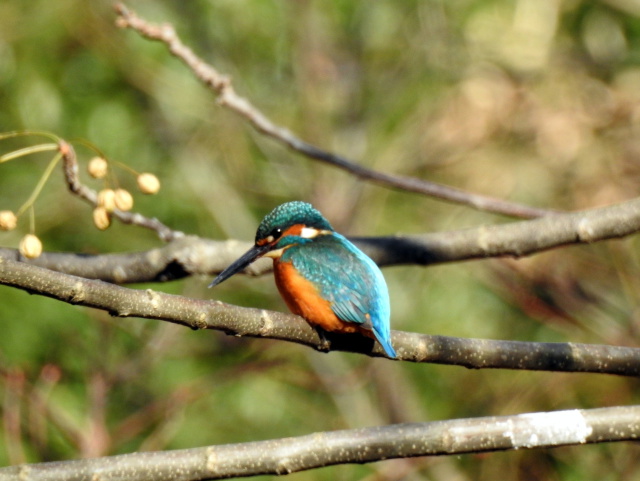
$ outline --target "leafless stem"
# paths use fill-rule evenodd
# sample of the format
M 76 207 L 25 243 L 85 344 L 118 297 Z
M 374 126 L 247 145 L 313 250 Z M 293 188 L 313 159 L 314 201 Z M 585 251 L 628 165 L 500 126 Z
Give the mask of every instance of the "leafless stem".
M 76 154 L 72 146 L 62 139 L 59 143 L 59 150 L 63 157 L 63 166 L 65 178 L 70 191 L 74 194 L 93 205 L 97 205 L 97 192 L 81 183 L 78 174 L 78 167 Z M 161 240 L 166 241 L 170 241 L 185 236 L 182 232 L 173 230 L 168 227 L 155 218 L 148 218 L 138 213 L 128 212 L 122 211 L 115 209 L 112 214 L 122 222 L 147 228 L 156 232 Z
M 141 291 L 59 273 L 24 263 L 0 258 L 0 284 L 11 286 L 66 302 L 105 310 L 114 316 L 158 319 L 198 329 L 216 329 L 235 336 L 261 337 L 283 340 L 321 349 L 323 345 L 316 332 L 300 317 L 283 313 L 235 306 L 216 301 L 194 299 L 147 290 Z M 602 373 L 635 376 L 640 375 L 640 349 L 612 346 L 566 343 L 545 343 L 468 339 L 393 331 L 392 341 L 400 360 L 458 365 L 476 369 L 490 368 Z M 355 335 L 336 335 L 331 338 L 331 349 L 355 352 L 378 357 L 386 356 L 381 348 L 370 339 Z
M 229 77 L 219 72 L 196 55 L 190 48 L 183 44 L 172 25 L 167 23 L 159 25 L 148 22 L 120 2 L 115 6 L 118 15 L 117 25 L 122 28 L 129 28 L 148 39 L 162 42 L 166 45 L 170 53 L 187 65 L 196 77 L 217 95 L 219 104 L 228 108 L 246 119 L 256 130 L 301 154 L 339 168 L 361 179 L 371 181 L 381 185 L 426 195 L 450 202 L 466 205 L 480 210 L 522 218 L 534 218 L 550 214 L 555 211 L 526 206 L 464 191 L 451 187 L 411 177 L 387 174 L 367 168 L 343 157 L 323 150 L 300 139 L 287 129 L 275 124 L 248 100 L 236 93 Z
M 78 481 L 97 478 L 105 481 L 162 479 L 168 481 L 185 481 L 206 480 L 267 474 L 282 475 L 338 464 L 362 464 L 386 459 L 441 455 L 455 455 L 505 450 L 543 448 L 620 441 L 636 441 L 640 435 L 640 406 L 619 407 L 532 413 L 508 416 L 473 418 L 422 423 L 402 424 L 318 433 L 288 438 L 160 452 L 145 452 L 99 458 L 35 464 L 0 468 L 0 481 Z

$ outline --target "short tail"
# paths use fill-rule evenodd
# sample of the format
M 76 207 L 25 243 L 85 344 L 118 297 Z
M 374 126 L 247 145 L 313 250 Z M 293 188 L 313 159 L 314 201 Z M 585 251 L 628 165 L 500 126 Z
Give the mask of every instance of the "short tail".
M 375 336 L 376 340 L 377 340 L 384 350 L 388 357 L 393 358 L 398 358 L 395 351 L 391 344 L 390 339 L 386 338 L 381 335 L 374 329 L 373 332 Z

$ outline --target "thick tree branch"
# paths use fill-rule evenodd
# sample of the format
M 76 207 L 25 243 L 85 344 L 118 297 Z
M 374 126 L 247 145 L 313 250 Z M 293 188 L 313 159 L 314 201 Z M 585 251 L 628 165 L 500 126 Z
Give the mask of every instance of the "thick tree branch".
M 318 160 L 341 169 L 361 179 L 371 181 L 384 186 L 422 194 L 443 200 L 473 207 L 480 210 L 516 217 L 531 218 L 547 215 L 554 211 L 526 206 L 464 191 L 451 187 L 415 178 L 388 174 L 376 171 L 357 164 L 341 156 L 323 150 L 300 139 L 287 129 L 276 125 L 245 98 L 236 93 L 228 76 L 220 73 L 212 66 L 207 64 L 180 40 L 171 24 L 156 25 L 148 22 L 121 3 L 116 5 L 118 15 L 117 24 L 122 28 L 129 28 L 146 38 L 164 43 L 172 54 L 189 67 L 195 76 L 217 95 L 219 104 L 228 108 L 246 119 L 256 130 L 294 150 L 312 159 Z
M 187 326 L 196 329 L 216 329 L 237 336 L 262 337 L 289 341 L 319 349 L 323 345 L 316 333 L 301 317 L 283 313 L 235 306 L 216 301 L 194 299 L 147 290 L 134 290 L 98 281 L 85 279 L 56 272 L 20 262 L 0 258 L 0 284 L 11 286 L 66 302 L 105 310 L 114 316 L 157 319 Z M 457 365 L 475 369 L 490 368 L 601 373 L 635 376 L 640 375 L 640 349 L 612 346 L 566 343 L 545 343 L 468 339 L 393 331 L 392 340 L 399 360 Z M 384 358 L 384 351 L 370 339 L 356 335 L 336 335 L 331 337 L 331 349 L 361 353 Z
M 281 475 L 337 464 L 362 464 L 386 459 L 440 455 L 454 455 L 516 449 L 527 449 L 621 441 L 636 441 L 640 436 L 640 406 L 630 406 L 540 413 L 531 413 L 509 416 L 474 418 L 423 423 L 402 424 L 319 433 L 289 438 L 161 452 L 136 453 L 109 457 L 37 464 L 0 468 L 0 481 L 83 481 L 89 479 L 99 479 L 104 481 L 161 479 L 167 481 L 189 481 L 251 476 L 264 474 Z
M 350 238 L 381 266 L 400 265 L 427 265 L 465 260 L 507 256 L 520 257 L 567 245 L 592 243 L 632 235 L 640 230 L 640 198 L 616 205 L 574 213 L 557 214 L 538 219 L 455 231 L 408 236 L 366 237 Z M 66 273 L 120 284 L 146 282 L 159 282 L 177 279 L 192 275 L 212 275 L 218 273 L 247 250 L 252 244 L 233 240 L 214 241 L 187 236 L 178 238 L 165 246 L 145 252 L 121 254 L 107 254 L 94 256 L 62 253 L 46 253 L 28 263 Z M 272 263 L 266 259 L 247 267 L 245 274 L 260 275 L 271 270 Z M 0 257 L 22 261 L 17 250 L 0 248 Z

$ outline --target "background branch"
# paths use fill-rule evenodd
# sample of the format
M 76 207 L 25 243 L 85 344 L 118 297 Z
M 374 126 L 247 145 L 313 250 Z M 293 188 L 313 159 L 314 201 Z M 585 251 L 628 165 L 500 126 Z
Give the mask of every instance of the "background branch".
M 37 464 L 0 468 L 0 481 L 79 481 L 89 479 L 137 481 L 153 478 L 169 481 L 188 481 L 269 474 L 282 475 L 332 465 L 352 463 L 362 464 L 386 459 L 440 455 L 455 455 L 513 449 L 527 449 L 620 441 L 636 441 L 640 435 L 640 406 L 629 406 L 579 410 L 531 413 L 510 416 L 488 417 L 393 425 L 338 431 L 316 433 L 298 437 L 161 452 L 146 452 L 99 458 Z
M 236 93 L 228 76 L 220 73 L 212 66 L 206 63 L 181 41 L 172 25 L 166 23 L 159 25 L 149 23 L 120 2 L 115 8 L 118 14 L 117 25 L 123 28 L 130 28 L 146 38 L 164 43 L 172 54 L 189 67 L 196 77 L 200 80 L 218 96 L 218 103 L 247 119 L 256 130 L 283 144 L 293 150 L 311 158 L 339 168 L 361 179 L 371 181 L 381 185 L 430 196 L 439 199 L 469 206 L 481 210 L 516 217 L 529 218 L 547 215 L 555 211 L 531 207 L 464 191 L 448 186 L 410 177 L 387 174 L 373 170 L 357 164 L 341 156 L 323 150 L 300 139 L 287 129 L 275 124 L 245 98 Z
M 585 244 L 627 236 L 640 231 L 640 198 L 616 205 L 574 213 L 557 214 L 538 219 L 455 231 L 406 236 L 366 237 L 350 238 L 381 266 L 404 265 L 427 265 L 466 260 L 508 256 L 521 257 L 568 245 Z M 178 238 L 165 246 L 145 252 L 121 254 L 85 255 L 61 253 L 46 253 L 28 263 L 78 276 L 118 283 L 157 282 L 169 281 L 192 275 L 212 275 L 218 273 L 245 252 L 251 244 L 234 240 L 216 241 L 187 236 Z M 262 260 L 248 267 L 244 273 L 251 275 L 260 275 L 271 270 L 273 264 L 268 260 Z M 0 248 L 0 256 L 10 259 L 20 260 L 17 250 Z
M 319 349 L 322 344 L 314 330 L 301 318 L 290 314 L 235 306 L 216 301 L 194 299 L 147 290 L 134 290 L 98 281 L 79 278 L 19 262 L 0 258 L 0 284 L 16 287 L 32 293 L 48 296 L 68 303 L 102 309 L 117 317 L 137 317 L 163 320 L 197 329 L 216 329 L 235 336 L 262 337 L 289 341 Z M 623 347 L 570 343 L 543 343 L 493 340 L 467 339 L 393 331 L 392 338 L 399 360 L 457 365 L 475 369 L 490 368 L 602 373 L 635 376 L 640 375 L 640 349 Z M 385 357 L 381 347 L 360 335 L 335 335 L 330 337 L 332 350 L 356 352 L 379 357 Z

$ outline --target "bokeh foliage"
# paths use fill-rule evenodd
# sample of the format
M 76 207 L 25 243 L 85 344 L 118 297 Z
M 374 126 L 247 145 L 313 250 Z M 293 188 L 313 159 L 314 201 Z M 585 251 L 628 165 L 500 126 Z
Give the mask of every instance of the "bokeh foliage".
M 640 10 L 634 1 L 369 0 L 224 0 L 166 1 L 129 3 L 149 20 L 171 22 L 196 53 L 231 75 L 236 89 L 271 117 L 306 140 L 379 170 L 426 178 L 476 192 L 548 208 L 581 209 L 635 197 L 640 181 Z M 111 318 L 106 314 L 0 287 L 0 406 L 1 412 L 0 465 L 274 438 L 356 426 L 638 403 L 636 382 L 608 376 L 466 370 L 444 366 L 400 364 L 337 353 L 327 355 L 279 342 L 229 338 L 217 332 L 195 332 L 156 321 Z M 110 2 L 3 0 L 0 9 L 0 130 L 47 129 L 67 139 L 86 138 L 114 158 L 142 171 L 156 171 L 164 186 L 158 197 L 136 196 L 136 209 L 182 231 L 212 238 L 252 239 L 260 218 L 277 203 L 298 198 L 313 202 L 342 233 L 364 235 L 437 231 L 508 221 L 503 218 L 364 183 L 328 167 L 301 158 L 255 132 L 233 114 L 218 107 L 213 96 L 163 47 L 116 28 Z M 567 248 L 521 260 L 493 260 L 428 268 L 400 267 L 384 269 L 391 291 L 394 329 L 468 337 L 638 345 L 638 240 L 629 239 L 591 246 Z M 640 472 L 637 446 L 619 444 L 448 458 L 390 461 L 369 466 L 342 466 L 293 475 L 292 479 L 354 479 L 378 475 L 392 479 L 531 480 L 631 479 Z M 35 206 L 36 230 L 47 250 L 98 253 L 144 250 L 160 244 L 151 232 L 115 224 L 103 234 L 92 227 L 90 207 L 67 193 L 61 175 L 53 176 Z M 235 278 L 211 292 L 204 278 L 147 287 L 194 297 L 214 297 L 243 305 L 285 310 L 271 279 Z M 45 154 L 0 165 L 0 209 L 18 209 L 49 159 Z M 2 246 L 14 246 L 29 227 L 25 217 L 18 232 L 0 234 Z M 26 142 L 1 142 L 2 154 Z M 134 184 L 123 170 L 117 178 L 126 187 Z M 77 147 L 81 159 L 88 160 L 92 153 Z

